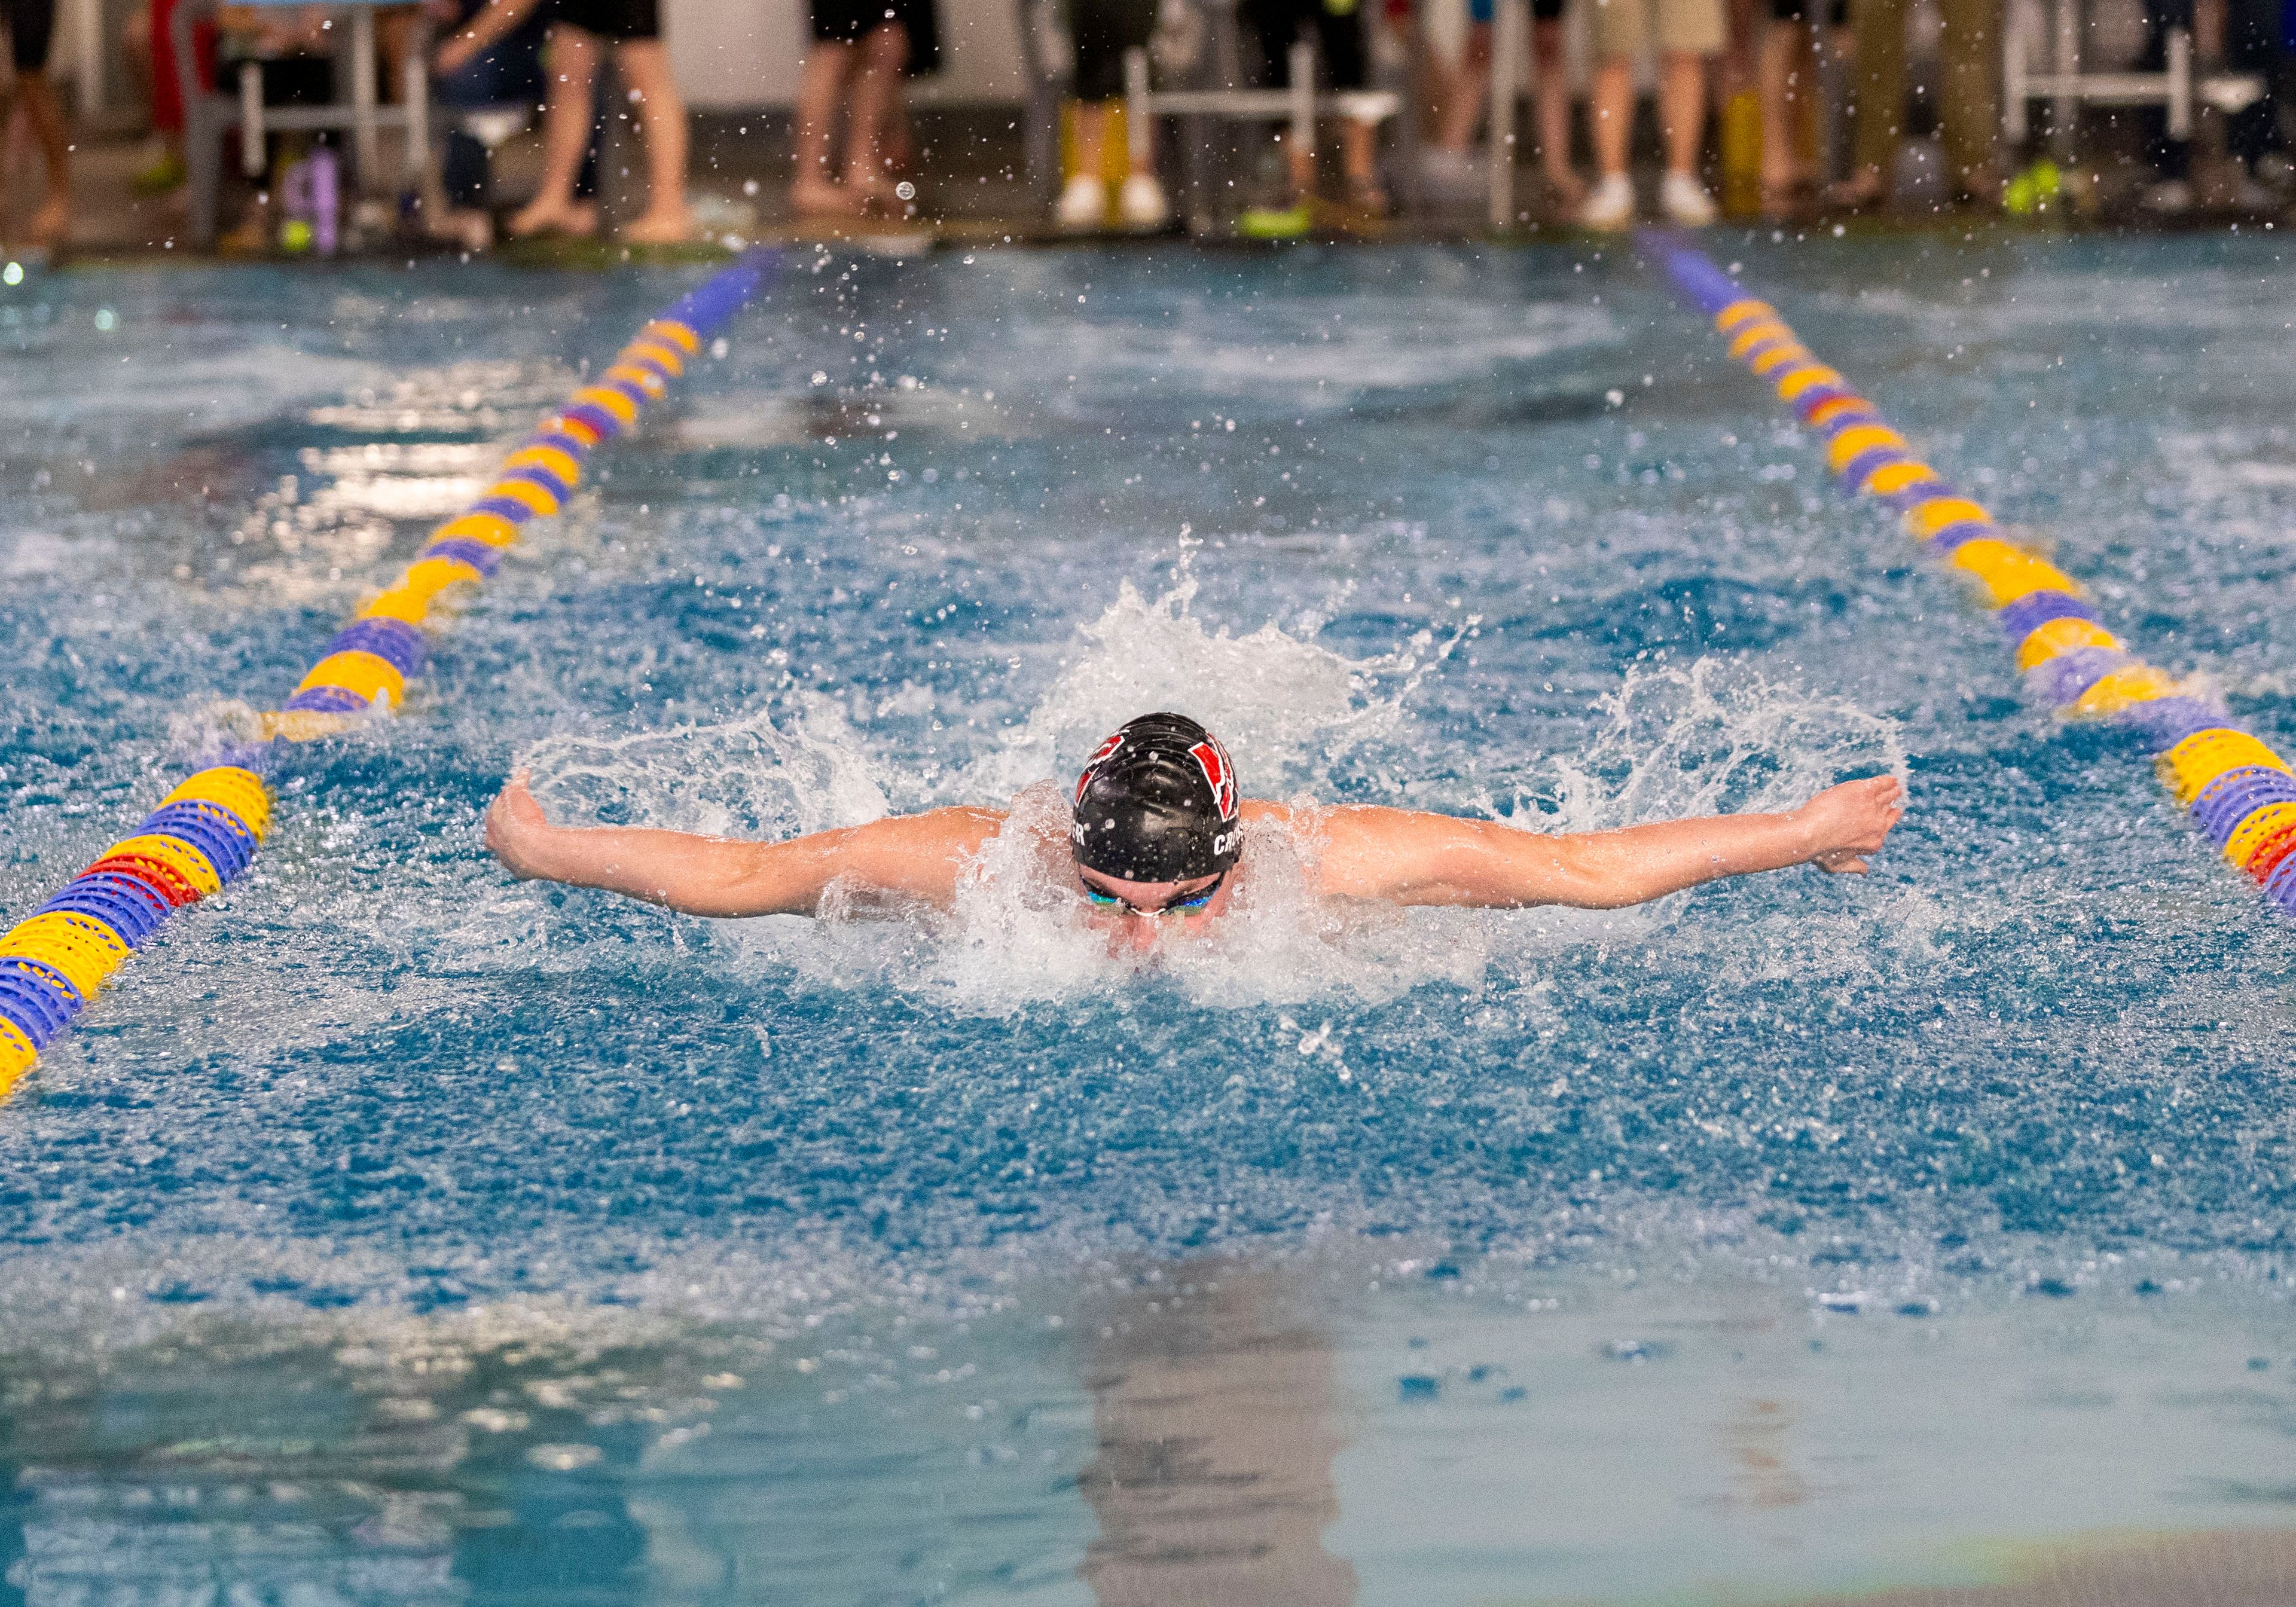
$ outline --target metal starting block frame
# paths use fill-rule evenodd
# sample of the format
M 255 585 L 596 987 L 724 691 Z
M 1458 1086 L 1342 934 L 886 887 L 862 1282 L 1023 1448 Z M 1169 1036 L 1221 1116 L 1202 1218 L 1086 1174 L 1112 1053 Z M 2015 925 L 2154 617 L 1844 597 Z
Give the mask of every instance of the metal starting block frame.
M 2052 0 L 2054 43 L 2049 71 L 2034 70 L 2039 44 L 2021 9 L 2013 5 L 2004 29 L 2004 134 L 2011 142 L 2023 142 L 2030 134 L 2030 102 L 2039 98 L 2050 101 L 2056 140 L 2068 145 L 2080 106 L 2165 106 L 2170 139 L 2191 138 L 2196 101 L 2231 115 L 2261 99 L 2267 89 L 2260 74 L 2226 72 L 2196 73 L 2191 29 L 2180 27 L 2167 29 L 2165 71 L 2084 72 L 2081 59 L 2082 17 L 2079 0 Z

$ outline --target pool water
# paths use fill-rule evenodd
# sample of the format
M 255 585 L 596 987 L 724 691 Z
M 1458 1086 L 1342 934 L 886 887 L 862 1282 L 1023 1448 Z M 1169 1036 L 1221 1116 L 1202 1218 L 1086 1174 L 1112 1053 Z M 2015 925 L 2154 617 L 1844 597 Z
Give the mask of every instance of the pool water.
M 2133 750 L 2023 702 L 1996 632 L 1875 513 L 1830 491 L 1810 446 L 1623 250 L 972 250 L 907 262 L 806 254 L 447 632 L 399 719 L 278 755 L 279 824 L 248 877 L 171 924 L 0 1112 L 0 1590 L 30 1602 L 1747 1602 L 2105 1583 L 2284 1578 L 2296 1367 L 2286 1298 L 2296 1201 L 2288 928 L 2180 820 Z M 1 907 L 17 919 L 119 832 L 169 777 L 283 695 L 338 619 L 479 486 L 505 443 L 687 280 L 426 264 L 403 270 L 94 269 L 27 282 L 0 304 Z M 2170 239 L 1718 237 L 1716 248 L 1951 474 L 2093 585 L 2110 627 L 2216 685 L 2268 742 L 2293 729 L 2296 282 L 2270 235 Z M 947 802 L 1046 799 L 1116 722 L 1167 705 L 1223 733 L 1251 793 L 1410 804 L 1560 830 L 1794 801 L 1841 776 L 1904 774 L 1912 812 L 1867 879 L 1789 872 L 1623 912 L 1341 914 L 1280 898 L 1141 964 L 1085 941 L 1072 910 L 992 885 L 947 919 L 703 923 L 593 893 L 512 884 L 480 847 L 480 812 L 521 762 L 556 816 L 773 835 Z

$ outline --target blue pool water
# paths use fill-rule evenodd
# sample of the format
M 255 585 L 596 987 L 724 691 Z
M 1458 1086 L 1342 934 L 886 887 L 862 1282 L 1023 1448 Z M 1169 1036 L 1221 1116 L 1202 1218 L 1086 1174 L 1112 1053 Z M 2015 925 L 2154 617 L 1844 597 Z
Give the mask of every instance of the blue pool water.
M 281 755 L 278 827 L 246 879 L 172 924 L 0 1112 L 0 1600 L 418 1603 L 1754 1601 L 2019 1578 L 2045 1565 L 2151 1578 L 2172 1534 L 2225 1569 L 2284 1570 L 2296 1358 L 2285 1295 L 2295 1205 L 2289 930 L 2183 824 L 2132 750 L 2024 704 L 1995 632 L 1874 513 L 1829 491 L 1814 452 L 1691 316 L 1620 254 L 1560 249 L 945 253 L 916 263 L 807 256 L 447 633 L 401 719 Z M 199 750 L 283 697 L 336 621 L 477 487 L 504 444 L 687 280 L 429 265 L 410 271 L 93 270 L 27 283 L 1 305 L 0 908 L 15 920 L 111 840 Z M 1180 706 L 1224 732 L 1252 793 L 1406 803 L 1563 828 L 1792 801 L 1841 775 L 1903 772 L 1913 810 L 1869 879 L 1784 873 L 1618 914 L 1262 911 L 1144 970 L 1081 943 L 1065 914 L 992 890 L 946 922 L 700 923 L 596 895 L 512 884 L 479 847 L 480 812 L 517 762 L 563 816 L 770 834 L 1017 792 L 1073 771 L 1101 731 L 1152 706 Z M 2279 245 L 2246 235 L 2149 241 L 1720 239 L 1718 248 L 1955 477 L 2093 584 L 2112 628 L 2215 685 L 2267 741 L 2293 741 L 2296 344 Z

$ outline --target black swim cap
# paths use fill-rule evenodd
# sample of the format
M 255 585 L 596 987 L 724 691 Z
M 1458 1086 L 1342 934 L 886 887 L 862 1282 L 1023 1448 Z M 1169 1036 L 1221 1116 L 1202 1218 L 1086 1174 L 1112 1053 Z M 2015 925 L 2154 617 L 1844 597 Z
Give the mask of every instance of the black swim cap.
M 1078 865 L 1105 875 L 1143 882 L 1178 881 L 1223 873 L 1237 863 L 1242 845 L 1239 794 L 1231 761 L 1224 746 L 1199 724 L 1177 713 L 1159 712 L 1136 718 L 1103 741 L 1078 778 L 1070 841 Z

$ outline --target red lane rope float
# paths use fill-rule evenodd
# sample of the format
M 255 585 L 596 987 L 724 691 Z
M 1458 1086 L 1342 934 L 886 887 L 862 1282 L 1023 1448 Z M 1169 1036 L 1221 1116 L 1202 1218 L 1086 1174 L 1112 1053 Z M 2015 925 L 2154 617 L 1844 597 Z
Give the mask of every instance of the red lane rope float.
M 2145 742 L 2161 781 L 2230 863 L 2246 871 L 2281 912 L 2296 916 L 2296 775 L 2288 761 L 2228 718 L 2219 704 L 2137 656 L 2103 625 L 2080 582 L 2006 537 L 1988 511 L 1926 463 L 1840 373 L 1819 363 L 1769 304 L 1750 297 L 1707 256 L 1677 237 L 1649 231 L 1639 239 L 1685 298 L 1710 316 L 1732 357 L 1770 382 L 1781 399 L 1824 442 L 1828 468 L 1847 488 L 1895 507 L 1907 533 L 1927 553 L 1964 576 L 2005 629 L 2018 669 L 2036 691 L 2067 717 L 2103 719 L 2131 731 Z
M 475 504 L 438 528 L 415 558 L 333 637 L 280 710 L 261 717 L 266 740 L 310 741 L 397 706 L 428 660 L 425 624 L 442 592 L 490 578 L 526 523 L 556 513 L 580 484 L 586 455 L 636 422 L 644 406 L 660 398 L 709 335 L 752 297 L 772 260 L 771 253 L 751 252 L 648 323 L 594 382 L 583 388 L 504 460 L 499 475 Z M 0 1099 L 92 1001 L 110 977 L 177 910 L 218 892 L 245 869 L 271 825 L 272 793 L 252 765 L 263 762 L 259 748 L 243 763 L 204 768 L 171 790 L 134 833 L 116 842 L 31 915 L 0 935 Z

